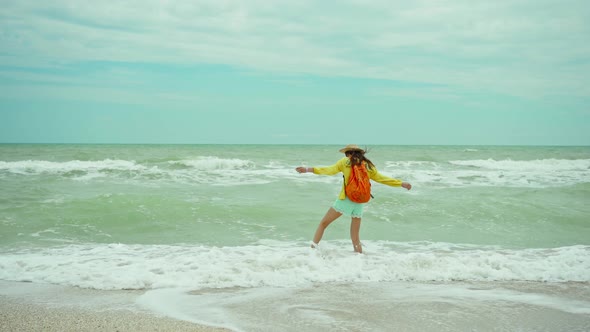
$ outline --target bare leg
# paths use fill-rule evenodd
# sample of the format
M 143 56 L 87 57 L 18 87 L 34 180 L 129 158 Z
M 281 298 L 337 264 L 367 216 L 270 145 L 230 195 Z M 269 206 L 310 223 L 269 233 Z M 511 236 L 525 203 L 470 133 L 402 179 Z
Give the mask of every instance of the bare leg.
M 325 229 L 335 220 L 343 214 L 339 212 L 338 212 L 331 207 L 320 222 L 315 233 L 313 240 L 314 243 L 319 243 L 323 236 L 324 232 Z
M 361 222 L 361 218 L 354 218 L 354 216 L 351 220 L 350 234 L 353 246 L 355 252 L 362 253 L 362 247 L 359 234 Z

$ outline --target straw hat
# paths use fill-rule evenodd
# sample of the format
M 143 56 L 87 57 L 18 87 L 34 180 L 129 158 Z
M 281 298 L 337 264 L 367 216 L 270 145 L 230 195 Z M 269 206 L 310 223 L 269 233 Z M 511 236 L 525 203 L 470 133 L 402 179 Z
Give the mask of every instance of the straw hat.
M 344 153 L 351 151 L 359 151 L 364 152 L 364 150 L 359 147 L 355 144 L 350 144 L 345 147 L 339 150 L 339 152 Z

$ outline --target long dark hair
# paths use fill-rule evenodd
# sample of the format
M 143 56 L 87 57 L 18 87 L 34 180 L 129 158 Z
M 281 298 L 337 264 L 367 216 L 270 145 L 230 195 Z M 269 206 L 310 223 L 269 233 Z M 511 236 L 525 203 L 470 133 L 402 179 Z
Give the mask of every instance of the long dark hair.
M 347 156 L 351 156 L 350 157 L 351 166 L 358 165 L 362 163 L 362 162 L 366 162 L 367 163 L 369 168 L 375 168 L 375 165 L 367 158 L 365 156 L 366 151 L 360 150 L 351 150 L 353 151 L 348 151 L 344 154 Z

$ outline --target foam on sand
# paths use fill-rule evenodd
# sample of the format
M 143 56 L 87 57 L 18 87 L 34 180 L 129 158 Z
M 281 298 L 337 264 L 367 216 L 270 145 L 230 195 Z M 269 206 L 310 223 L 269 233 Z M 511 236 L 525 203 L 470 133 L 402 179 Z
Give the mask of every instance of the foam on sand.
M 276 330 L 287 331 L 363 330 L 372 331 L 469 331 L 480 330 L 535 331 L 539 330 L 558 331 L 578 331 L 590 326 L 590 305 L 587 286 L 578 284 L 561 285 L 540 283 L 428 283 L 394 282 L 390 283 L 346 283 L 324 284 L 301 288 L 278 288 L 274 287 L 215 289 L 196 291 L 177 289 L 161 289 L 148 291 L 136 300 L 140 306 L 175 318 L 210 325 L 226 326 L 238 331 L 271 330 L 263 328 L 273 326 Z

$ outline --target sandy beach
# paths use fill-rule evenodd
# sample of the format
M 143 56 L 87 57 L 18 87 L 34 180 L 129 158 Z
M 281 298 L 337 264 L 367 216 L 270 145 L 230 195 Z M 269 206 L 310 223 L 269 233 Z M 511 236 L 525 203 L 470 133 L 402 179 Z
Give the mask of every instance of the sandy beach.
M 142 295 L 143 291 L 130 290 L 102 291 L 44 284 L 0 281 L 0 331 L 136 331 L 230 331 L 225 329 L 201 325 L 187 321 L 179 320 L 139 309 L 134 303 L 137 297 Z
M 0 330 L 5 331 L 84 331 L 177 331 L 229 331 L 224 329 L 209 327 L 179 320 L 126 310 L 110 310 L 98 312 L 78 308 L 50 307 L 31 303 L 2 296 L 0 300 Z

